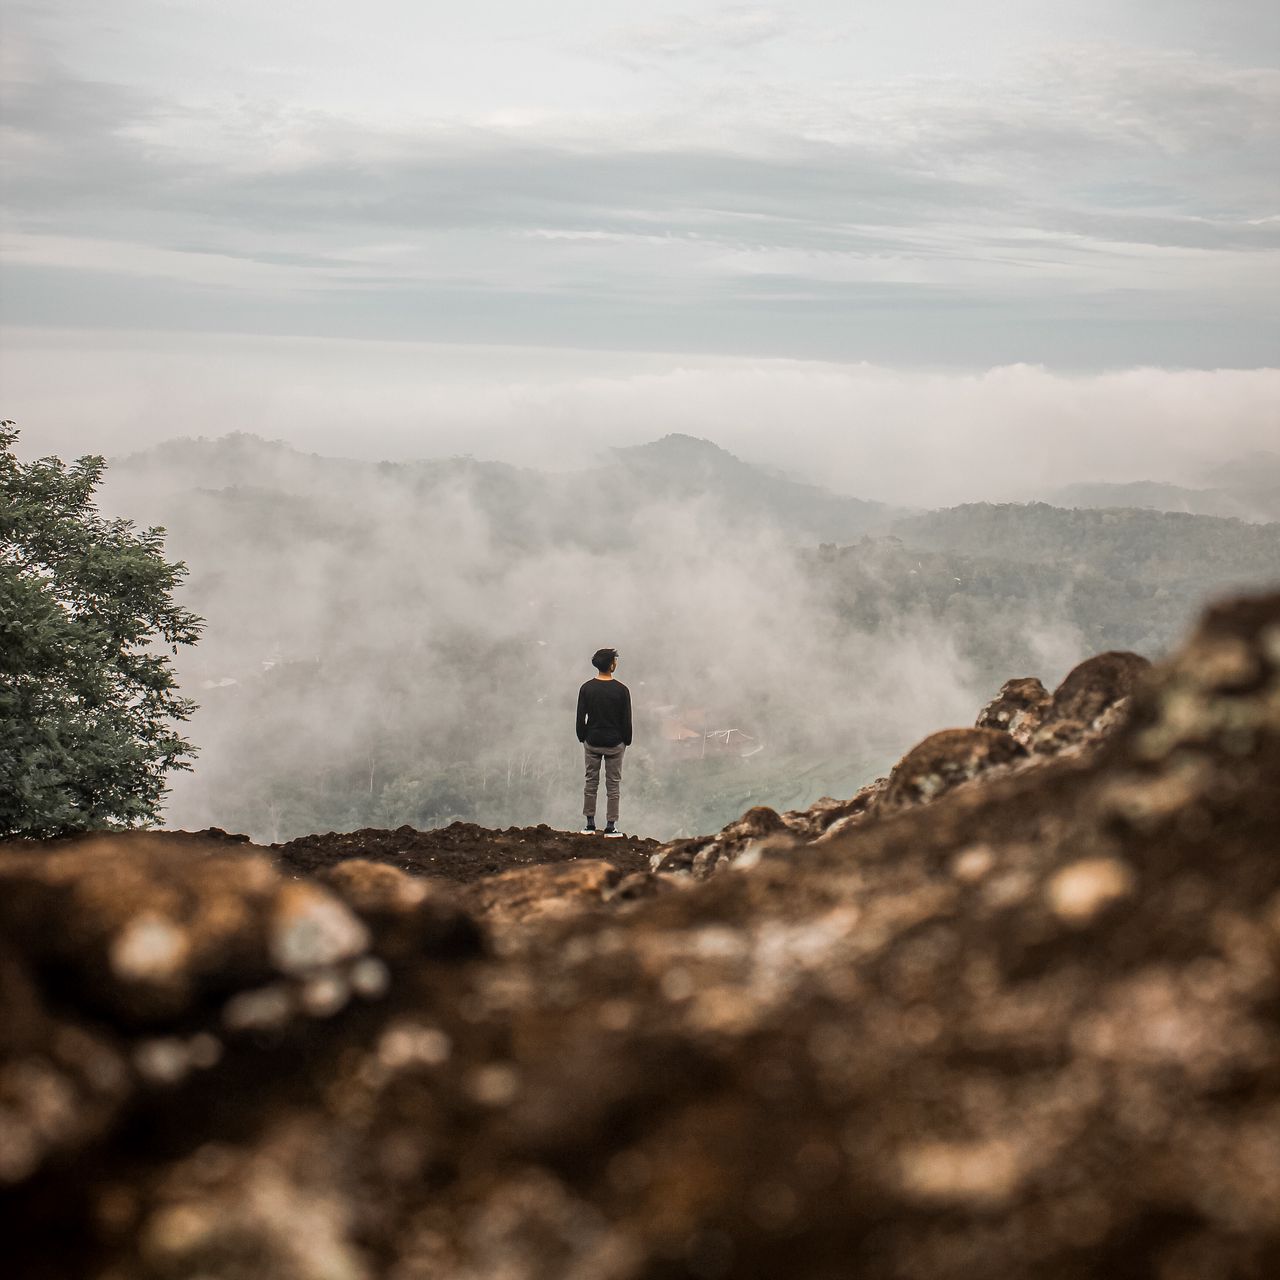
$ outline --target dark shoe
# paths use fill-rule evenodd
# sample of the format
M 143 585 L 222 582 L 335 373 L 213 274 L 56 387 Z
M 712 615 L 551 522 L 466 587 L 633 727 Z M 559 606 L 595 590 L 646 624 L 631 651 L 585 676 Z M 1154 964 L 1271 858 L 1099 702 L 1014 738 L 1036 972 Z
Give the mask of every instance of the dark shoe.
M 601 834 L 606 837 L 615 838 L 622 838 L 624 833 L 617 829 L 614 823 L 609 823 Z
M 595 825 L 594 820 L 587 819 L 584 826 L 580 829 L 580 834 L 600 834 Z

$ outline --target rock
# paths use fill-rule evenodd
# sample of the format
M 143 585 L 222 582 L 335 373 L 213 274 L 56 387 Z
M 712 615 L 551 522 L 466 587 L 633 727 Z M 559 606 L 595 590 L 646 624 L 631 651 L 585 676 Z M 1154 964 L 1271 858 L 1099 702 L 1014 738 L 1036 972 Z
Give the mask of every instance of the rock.
M 749 850 L 754 843 L 771 838 L 775 846 L 780 838 L 785 843 L 795 843 L 788 838 L 789 824 L 774 810 L 766 806 L 757 806 L 749 810 L 740 818 L 729 824 L 719 834 L 678 841 L 660 849 L 651 857 L 650 866 L 656 872 L 689 874 L 698 879 L 704 879 L 718 869 L 729 865 Z
M 483 933 L 455 895 L 435 880 L 413 877 L 391 866 L 359 859 L 348 859 L 318 873 L 317 878 L 346 902 L 364 921 L 375 928 L 377 954 L 391 963 L 405 963 L 423 955 L 459 957 L 477 954 L 483 949 Z
M 307 882 L 284 885 L 273 903 L 269 927 L 268 946 L 275 968 L 287 975 L 302 977 L 351 959 L 367 951 L 370 939 L 367 928 L 344 903 Z
M 624 877 L 604 892 L 604 900 L 619 905 L 636 902 L 671 892 L 678 887 L 678 880 L 673 876 L 637 872 Z
M 1051 720 L 1040 726 L 1031 737 L 1030 746 L 1033 753 L 1039 756 L 1055 756 L 1077 752 L 1095 740 L 1085 725 L 1078 720 L 1068 719 Z
M 842 801 L 827 797 L 822 798 L 807 810 L 787 812 L 783 817 L 788 829 L 806 839 L 819 839 L 836 829 L 846 830 L 861 819 L 874 811 L 888 786 L 888 778 L 878 778 L 859 790 L 852 798 Z
M 226 851 L 217 843 L 206 846 L 182 842 L 180 855 L 153 839 L 98 837 L 44 852 L 11 852 L 0 858 L 0 928 L 37 968 L 64 973 L 85 1008 L 137 1025 L 167 1021 L 192 1009 L 196 1001 L 267 978 L 273 970 L 271 918 L 284 887 L 265 858 Z M 321 895 L 319 901 L 345 912 L 338 903 Z
M 904 756 L 891 772 L 887 788 L 878 806 L 879 812 L 888 813 L 913 805 L 930 802 L 950 790 L 991 770 L 1023 760 L 1028 754 L 1026 748 L 1008 733 L 996 729 L 975 728 L 944 730 L 929 736 Z
M 985 706 L 977 718 L 976 727 L 1003 730 L 1025 746 L 1029 746 L 1033 736 L 1051 710 L 1053 699 L 1038 678 L 1025 677 L 1007 681 L 994 699 Z
M 1115 704 L 1131 697 L 1151 668 L 1150 660 L 1130 652 L 1111 651 L 1091 657 L 1077 665 L 1064 679 L 1054 693 L 1048 719 L 1057 720 L 1074 720 L 1091 729 L 1100 716 Z
M 1093 857 L 1072 863 L 1055 873 L 1048 882 L 1047 893 L 1051 908 L 1061 919 L 1077 924 L 1084 924 L 1093 920 L 1100 910 L 1131 895 L 1136 887 L 1133 874 L 1125 864 L 1112 857 Z
M 601 859 L 585 858 L 575 862 L 538 865 L 511 871 L 479 881 L 465 891 L 464 901 L 492 930 L 528 925 L 552 917 L 561 918 L 580 910 L 600 905 L 623 879 L 622 873 L 610 863 Z
M 409 903 L 413 884 L 398 896 L 380 868 L 337 871 L 332 878 L 368 917 L 367 922 L 322 884 L 282 879 L 267 857 L 237 840 L 148 833 L 57 842 L 46 852 L 25 841 L 0 851 L 0 991 L 4 1009 L 0 1037 L 0 1183 L 27 1180 L 49 1162 L 109 1128 L 153 1088 L 170 1088 L 219 1066 L 227 1037 L 280 1032 L 313 1017 L 331 1017 L 353 1000 L 385 995 L 390 977 L 377 954 L 447 957 L 479 952 L 479 932 L 456 905 Z

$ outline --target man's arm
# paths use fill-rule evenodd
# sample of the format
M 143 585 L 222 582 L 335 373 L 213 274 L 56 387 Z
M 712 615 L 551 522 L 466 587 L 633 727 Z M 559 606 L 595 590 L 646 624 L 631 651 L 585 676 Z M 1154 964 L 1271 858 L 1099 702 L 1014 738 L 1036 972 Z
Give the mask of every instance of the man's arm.
M 630 746 L 632 742 L 632 708 L 630 690 L 626 688 L 624 724 L 624 745 Z
M 579 742 L 585 742 L 587 719 L 587 709 L 586 688 L 584 687 L 579 690 L 576 718 L 576 735 Z

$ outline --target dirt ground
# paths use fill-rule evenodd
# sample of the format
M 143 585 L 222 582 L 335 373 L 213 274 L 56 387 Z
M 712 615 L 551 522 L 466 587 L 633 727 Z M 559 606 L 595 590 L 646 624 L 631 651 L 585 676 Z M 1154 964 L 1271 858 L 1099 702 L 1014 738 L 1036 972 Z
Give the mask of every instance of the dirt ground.
M 906 754 L 888 779 L 800 814 L 755 808 L 717 834 L 663 846 L 585 839 L 549 830 L 351 833 L 261 849 L 221 832 L 120 834 L 0 849 L 0 1223 L 7 1274 L 31 1280 L 1129 1280 L 1271 1280 L 1280 1263 L 1280 595 L 1215 607 L 1177 656 L 1155 669 L 1112 653 L 1080 665 L 1049 700 L 1020 676 L 969 730 L 943 728 Z
M 371 829 L 309 836 L 272 846 L 273 854 L 289 870 L 311 874 L 342 859 L 359 858 L 394 866 L 413 875 L 430 876 L 463 886 L 490 876 L 535 865 L 601 859 L 624 873 L 649 870 L 649 858 L 659 847 L 658 841 L 630 836 L 609 839 L 553 829 L 545 824 L 534 827 L 492 830 L 469 823 L 456 822 L 444 828 L 422 832 L 406 825 L 393 831 Z

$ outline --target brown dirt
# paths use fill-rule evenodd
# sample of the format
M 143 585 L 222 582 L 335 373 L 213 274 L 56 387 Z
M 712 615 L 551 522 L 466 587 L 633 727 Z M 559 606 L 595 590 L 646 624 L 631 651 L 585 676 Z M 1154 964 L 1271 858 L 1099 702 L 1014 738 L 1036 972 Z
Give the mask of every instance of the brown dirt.
M 454 885 L 374 860 L 325 856 L 317 876 L 226 839 L 109 837 L 0 854 L 0 1232 L 9 1272 L 33 1280 L 496 1280 L 1097 1280 L 1262 1280 L 1280 1269 L 1280 595 L 1216 608 L 1180 655 L 1136 684 L 1077 678 L 1074 696 L 1089 704 L 1069 748 L 1023 755 L 887 812 L 883 785 L 801 816 L 754 809 L 716 836 L 664 847 L 658 874 L 587 859 L 547 858 Z
M 606 861 L 623 873 L 647 870 L 650 855 L 660 846 L 656 840 L 627 836 L 612 840 L 559 830 L 546 826 L 495 830 L 457 821 L 446 828 L 424 831 L 404 826 L 393 831 L 366 829 L 353 832 L 306 836 L 271 848 L 282 864 L 290 870 L 310 874 L 345 858 L 359 858 L 395 866 L 411 874 L 431 876 L 461 885 L 526 866 L 591 859 Z

